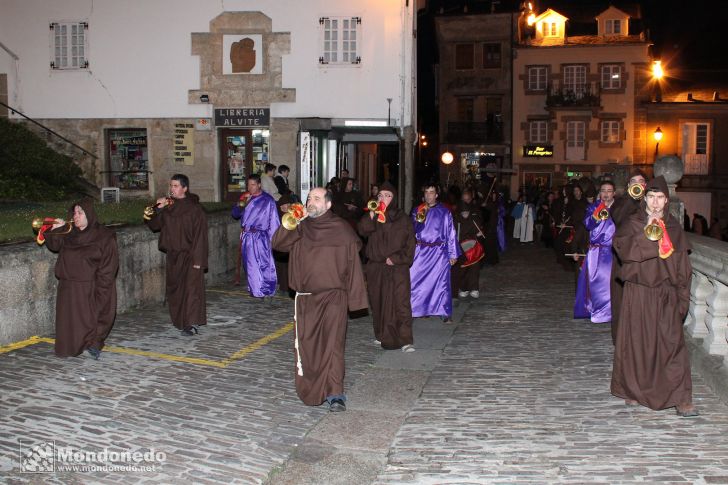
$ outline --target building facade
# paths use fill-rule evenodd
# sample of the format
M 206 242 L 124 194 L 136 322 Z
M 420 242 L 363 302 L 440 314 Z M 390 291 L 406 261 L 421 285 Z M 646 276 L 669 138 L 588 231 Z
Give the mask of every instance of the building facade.
M 649 44 L 641 33 L 629 31 L 635 23 L 632 15 L 612 6 L 590 18 L 594 34 L 569 36 L 569 18 L 549 8 L 540 14 L 524 10 L 520 17 L 513 69 L 513 161 L 517 174 L 511 181 L 512 194 L 525 187 L 541 186 L 545 188 L 556 187 L 575 177 L 596 176 L 645 163 L 645 118 L 637 116 L 638 106 L 650 96 Z
M 439 116 L 439 142 L 441 151 L 451 152 L 454 157 L 454 162 L 444 168 L 448 181 L 463 183 L 469 178 L 480 178 L 488 168 L 490 173 L 504 173 L 493 170 L 507 170 L 511 167 L 512 57 L 512 40 L 516 30 L 517 13 L 498 13 L 466 14 L 460 13 L 456 15 L 443 15 L 435 17 L 436 35 L 440 59 L 437 69 Z
M 233 0 L 218 3 L 177 0 L 146 2 L 80 1 L 0 0 L 0 99 L 13 108 L 6 113 L 13 120 L 23 121 L 20 112 L 75 142 L 83 151 L 50 135 L 47 141 L 76 159 L 88 180 L 99 186 L 120 187 L 123 196 L 154 197 L 165 192 L 169 175 L 179 172 L 190 175 L 193 190 L 204 200 L 235 200 L 245 188 L 246 176 L 259 172 L 266 162 L 291 167 L 290 183 L 304 198 L 310 186 L 323 184 L 345 167 L 364 185 L 384 177 L 404 185 L 412 164 L 414 77 L 414 3 L 407 1 L 365 0 L 341 3 L 329 0 L 264 2 Z

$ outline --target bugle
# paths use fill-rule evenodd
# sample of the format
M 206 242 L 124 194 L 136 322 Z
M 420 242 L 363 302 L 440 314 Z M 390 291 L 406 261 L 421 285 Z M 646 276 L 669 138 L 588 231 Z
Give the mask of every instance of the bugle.
M 416 216 L 415 218 L 418 223 L 424 223 L 426 220 L 427 213 L 427 209 L 426 207 L 417 211 Z
M 604 221 L 608 219 L 609 217 L 609 211 L 605 208 L 603 209 L 601 209 L 598 213 L 598 219 L 602 221 Z
M 376 211 L 378 207 L 379 203 L 375 200 L 369 200 L 367 204 L 367 210 L 372 211 Z
M 644 229 L 644 233 L 647 239 L 651 241 L 659 241 L 663 236 L 664 232 L 660 224 L 658 224 L 656 219 L 653 219 L 650 224 L 646 225 Z
M 296 228 L 304 218 L 303 208 L 303 204 L 291 204 L 288 211 L 282 217 L 281 224 L 285 229 L 290 230 L 295 230 Z
M 643 198 L 645 189 L 642 184 L 637 183 L 629 185 L 627 191 L 630 196 L 635 200 L 640 200 Z
M 52 218 L 48 217 L 44 218 L 40 217 L 32 219 L 32 227 L 34 232 L 37 233 L 40 231 L 43 226 L 52 226 L 57 220 L 56 218 Z M 73 222 L 68 221 L 61 227 L 64 227 L 64 230 L 60 232 L 55 232 L 54 235 L 62 235 L 70 233 L 73 227 Z
M 145 207 L 143 214 L 143 219 L 149 221 L 153 217 L 155 213 L 157 208 L 159 208 L 159 203 L 155 201 L 150 205 Z M 167 205 L 163 207 L 170 206 L 174 204 L 174 198 L 168 196 L 166 197 Z

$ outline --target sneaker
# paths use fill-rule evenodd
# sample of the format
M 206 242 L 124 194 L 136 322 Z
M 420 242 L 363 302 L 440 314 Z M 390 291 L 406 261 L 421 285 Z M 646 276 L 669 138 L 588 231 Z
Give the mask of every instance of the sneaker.
M 470 291 L 470 293 L 469 293 L 472 298 L 477 299 L 479 298 L 479 291 L 477 290 L 472 290 L 474 291 Z
M 377 346 L 381 346 L 381 341 L 376 339 L 372 341 L 374 342 L 373 343 Z
M 330 404 L 329 411 L 332 412 L 342 412 L 346 411 L 346 407 L 345 402 L 341 399 L 336 398 L 338 399 L 333 399 Z
M 460 299 L 461 298 L 466 298 L 469 294 L 469 292 L 467 291 L 459 291 L 458 295 Z
M 101 353 L 101 351 L 97 349 L 93 348 L 87 348 L 86 351 L 92 356 L 94 360 L 99 360 Z
M 404 352 L 408 353 L 413 352 L 416 350 L 414 346 L 411 344 L 406 344 L 408 345 L 404 345 L 401 349 L 402 352 Z
M 197 327 L 193 325 L 186 327 L 181 331 L 182 336 L 183 335 L 188 336 L 193 336 L 199 333 Z

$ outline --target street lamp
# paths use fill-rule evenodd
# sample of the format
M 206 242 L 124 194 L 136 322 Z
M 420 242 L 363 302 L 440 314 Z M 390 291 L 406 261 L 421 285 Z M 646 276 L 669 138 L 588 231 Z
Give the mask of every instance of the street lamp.
M 454 158 L 453 154 L 451 152 L 447 151 L 442 154 L 441 159 L 441 160 L 445 165 L 449 165 L 453 162 Z
M 654 60 L 652 66 L 652 74 L 654 79 L 659 81 L 659 80 L 663 78 L 664 74 L 664 71 L 661 65 L 661 61 L 659 60 Z
M 654 160 L 656 161 L 658 156 L 659 144 L 663 137 L 663 133 L 660 127 L 658 126 L 656 130 L 654 131 L 653 136 L 656 142 L 655 152 L 654 156 Z

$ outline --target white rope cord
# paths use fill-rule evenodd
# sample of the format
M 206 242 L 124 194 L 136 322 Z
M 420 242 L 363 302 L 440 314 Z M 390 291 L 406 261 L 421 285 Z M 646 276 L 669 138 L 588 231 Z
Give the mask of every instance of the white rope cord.
M 297 373 L 299 376 L 303 376 L 303 369 L 300 350 L 299 349 L 298 324 L 297 307 L 297 301 L 299 296 L 311 295 L 311 293 L 302 293 L 296 292 L 294 303 L 294 313 L 295 335 L 295 341 L 294 346 L 296 351 L 297 363 Z

